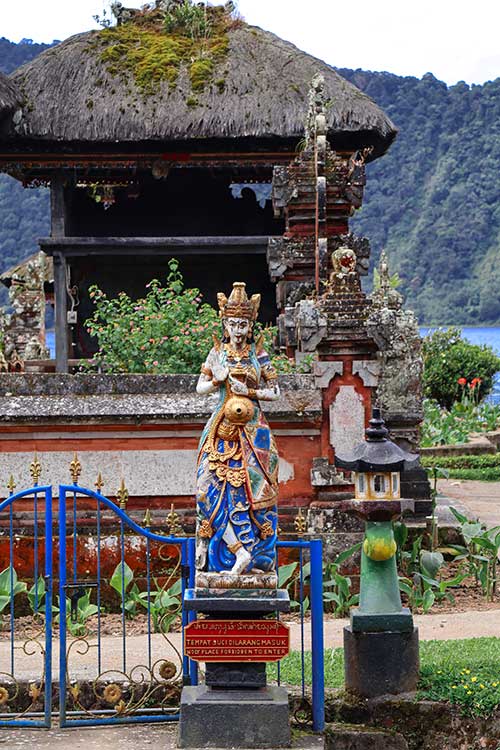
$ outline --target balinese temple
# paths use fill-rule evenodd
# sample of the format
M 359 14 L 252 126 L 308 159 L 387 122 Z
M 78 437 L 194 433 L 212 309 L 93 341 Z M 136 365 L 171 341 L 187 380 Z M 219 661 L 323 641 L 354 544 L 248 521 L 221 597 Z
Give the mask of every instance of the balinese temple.
M 93 310 L 87 289 L 95 283 L 111 297 L 122 290 L 139 298 L 152 277 L 165 278 L 168 258 L 178 258 L 187 286 L 200 288 L 206 301 L 215 305 L 217 291 L 229 291 L 234 280 L 246 280 L 249 292 L 262 294 L 261 320 L 279 324 L 279 346 L 298 362 L 311 353 L 317 357 L 313 373 L 283 377 L 281 399 L 267 409 L 282 458 L 281 508 L 287 518 L 308 518 L 312 530 L 352 489 L 349 480 L 334 469 L 334 451 L 341 443 L 345 451 L 361 440 L 374 402 L 380 406 L 393 438 L 406 448 L 415 449 L 421 417 L 421 363 L 417 323 L 390 286 L 386 259 L 380 266 L 380 286 L 369 299 L 361 288 L 361 277 L 369 272 L 369 241 L 351 234 L 348 220 L 362 204 L 366 164 L 383 156 L 397 134 L 394 124 L 373 101 L 326 64 L 280 38 L 234 17 L 232 5 L 208 7 L 208 25 L 198 41 L 185 29 L 165 26 L 163 9 L 176 3 L 158 3 L 156 8 L 139 11 L 121 8 L 115 26 L 72 36 L 0 81 L 0 169 L 29 187 L 46 185 L 51 192 L 51 235 L 40 239 L 40 249 L 52 259 L 56 323 L 56 374 L 0 375 L 1 451 L 17 452 L 17 466 L 35 449 L 47 458 L 53 483 L 68 457 L 78 449 L 84 469 L 81 482 L 89 484 L 97 470 L 111 474 L 107 490 L 112 495 L 121 472 L 134 486 L 128 488 L 137 508 L 175 506 L 179 513 L 193 511 L 194 461 L 198 436 L 211 407 L 194 394 L 194 377 L 65 375 L 82 359 L 91 358 L 96 346 L 83 325 Z M 420 512 L 428 510 L 428 483 L 418 471 L 403 477 L 403 493 Z M 5 452 L 0 472 L 8 472 Z

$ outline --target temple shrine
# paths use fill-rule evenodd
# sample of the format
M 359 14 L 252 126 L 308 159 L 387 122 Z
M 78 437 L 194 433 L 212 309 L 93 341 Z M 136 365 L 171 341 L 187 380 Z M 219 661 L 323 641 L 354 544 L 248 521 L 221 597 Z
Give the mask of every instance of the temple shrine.
M 81 360 L 90 358 L 96 349 L 83 324 L 93 311 L 87 289 L 95 283 L 111 297 L 121 290 L 139 297 L 150 278 L 164 276 L 168 259 L 178 257 L 187 286 L 199 288 L 209 303 L 239 275 L 262 299 L 261 320 L 278 324 L 280 349 L 298 362 L 313 354 L 313 372 L 280 377 L 281 397 L 265 408 L 280 454 L 279 520 L 284 531 L 298 530 L 292 519 L 303 518 L 303 531 L 324 532 L 338 525 L 337 501 L 352 496 L 352 484 L 333 464 L 338 445 L 348 450 L 362 439 L 374 404 L 380 406 L 392 438 L 407 451 L 416 449 L 422 415 L 420 342 L 416 320 L 403 306 L 399 293 L 390 287 L 387 260 L 381 258 L 379 287 L 368 297 L 360 285 L 369 270 L 369 240 L 351 234 L 348 220 L 362 204 L 366 164 L 383 156 L 397 134 L 395 126 L 374 102 L 326 64 L 276 36 L 234 17 L 231 4 L 212 8 L 212 34 L 204 73 L 184 59 L 165 69 L 154 58 L 136 64 L 129 50 L 139 35 L 146 45 L 159 36 L 158 9 L 135 11 L 123 8 L 114 27 L 77 35 L 48 50 L 8 77 L 0 75 L 0 169 L 30 187 L 48 185 L 51 196 L 51 235 L 40 239 L 40 249 L 52 260 L 57 358 L 45 368 L 57 373 L 0 374 L 1 461 L 20 477 L 35 449 L 54 480 L 77 449 L 83 461 L 82 483 L 92 483 L 99 470 L 108 477 L 110 496 L 123 475 L 128 479 L 131 510 L 176 508 L 187 531 L 193 528 L 193 470 L 198 440 L 212 404 L 194 395 L 195 376 L 147 376 L 71 375 Z M 418 515 L 429 511 L 429 487 L 424 471 L 414 468 L 402 474 L 402 495 Z

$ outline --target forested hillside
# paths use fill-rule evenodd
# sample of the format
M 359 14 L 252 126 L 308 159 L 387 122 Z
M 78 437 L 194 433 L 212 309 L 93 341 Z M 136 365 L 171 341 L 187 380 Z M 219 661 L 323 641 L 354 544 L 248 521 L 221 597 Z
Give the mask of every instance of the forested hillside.
M 24 190 L 20 183 L 4 174 L 0 174 L 0 273 L 37 250 L 37 237 L 49 234 L 49 191 L 45 188 Z M 7 73 L 31 60 L 50 45 L 33 43 L 29 40 L 24 40 L 18 44 L 13 43 L 4 38 L 0 38 L 0 70 Z
M 399 271 L 408 306 L 415 310 L 423 324 L 470 323 L 500 323 L 500 100 L 500 78 L 480 86 L 470 87 L 463 83 L 448 87 L 428 73 L 421 79 L 390 74 L 340 69 L 340 73 L 370 95 L 389 115 L 400 129 L 399 136 L 386 156 L 369 165 L 365 204 L 353 222 L 353 229 L 371 239 L 372 257 L 376 261 L 383 246 L 388 252 L 392 271 Z M 36 238 L 48 233 L 48 196 L 46 190 L 24 190 L 13 180 L 0 174 L 0 271 L 36 250 Z M 7 72 L 31 59 L 47 46 L 23 42 L 17 45 L 0 38 L 0 69 Z
M 429 73 L 421 79 L 378 73 L 340 69 L 341 74 L 367 93 L 384 109 L 401 131 L 387 155 L 368 166 L 366 201 L 355 222 L 355 229 L 370 238 L 375 258 L 383 246 L 387 249 L 392 269 L 399 272 L 408 306 L 414 309 L 422 323 L 499 323 L 500 316 L 500 79 L 471 87 L 463 83 L 448 87 Z

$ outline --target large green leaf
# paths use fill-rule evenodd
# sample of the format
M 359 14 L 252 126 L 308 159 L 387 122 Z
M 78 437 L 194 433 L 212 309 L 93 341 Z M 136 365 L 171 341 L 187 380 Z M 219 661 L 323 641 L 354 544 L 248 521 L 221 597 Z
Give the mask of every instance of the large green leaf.
M 337 556 L 334 561 L 335 565 L 340 565 L 346 560 L 356 553 L 360 550 L 362 546 L 362 541 L 352 546 L 346 550 L 340 553 Z
M 435 599 L 435 595 L 433 591 L 429 587 L 424 593 L 422 603 L 422 607 L 425 614 L 430 610 L 434 603 Z
M 435 579 L 439 570 L 444 563 L 444 556 L 439 552 L 432 552 L 424 550 L 420 554 L 420 563 L 422 571 L 429 578 Z
M 278 588 L 283 588 L 287 582 L 291 579 L 298 566 L 298 562 L 294 562 L 285 565 L 279 566 L 278 571 Z
M 465 522 L 461 528 L 461 532 L 467 545 L 470 544 L 474 538 L 481 535 L 482 530 L 482 524 L 479 522 Z
M 132 570 L 126 562 L 122 563 L 120 562 L 116 567 L 109 582 L 110 586 L 121 596 L 122 590 L 127 591 L 128 587 L 134 578 L 134 574 Z M 122 581 L 124 585 L 122 588 Z M 121 572 L 123 567 L 123 573 Z
M 457 511 L 457 509 L 451 506 L 450 505 L 450 510 L 457 520 L 462 524 L 467 523 L 468 521 L 467 517 Z

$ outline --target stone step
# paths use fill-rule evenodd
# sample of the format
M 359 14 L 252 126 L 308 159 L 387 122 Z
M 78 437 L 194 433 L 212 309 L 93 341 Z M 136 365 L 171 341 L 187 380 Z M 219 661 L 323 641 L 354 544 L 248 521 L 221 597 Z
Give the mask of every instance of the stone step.
M 363 725 L 355 725 L 330 724 L 326 726 L 325 735 L 325 750 L 408 750 L 408 745 L 404 737 L 400 734 L 377 729 Z

